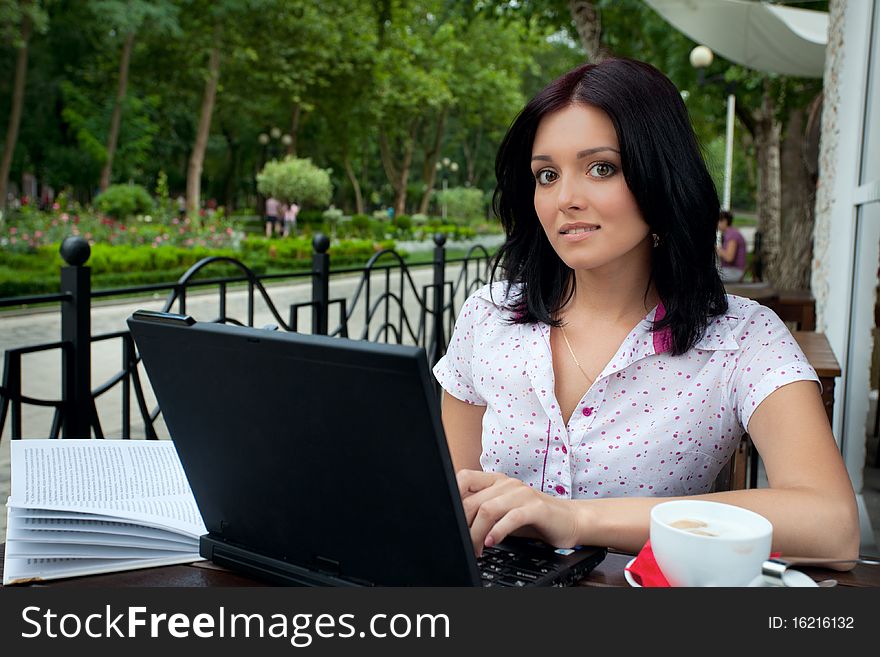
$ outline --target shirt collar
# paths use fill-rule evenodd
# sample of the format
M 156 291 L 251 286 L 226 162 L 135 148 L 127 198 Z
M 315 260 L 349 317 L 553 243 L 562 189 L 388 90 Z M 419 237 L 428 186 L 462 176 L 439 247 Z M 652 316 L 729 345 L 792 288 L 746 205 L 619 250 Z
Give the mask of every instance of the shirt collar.
M 732 332 L 730 326 L 729 319 L 736 319 L 736 317 L 726 315 L 712 318 L 709 322 L 703 336 L 694 345 L 694 349 L 711 351 L 720 350 L 739 350 L 739 345 Z M 671 350 L 673 345 L 671 327 L 666 327 L 658 331 L 651 332 L 652 321 L 660 321 L 666 314 L 664 305 L 661 301 L 646 317 L 641 324 L 646 332 L 651 333 L 654 350 L 653 354 L 661 354 Z
M 665 307 L 661 300 L 632 331 L 621 346 L 616 358 L 609 362 L 607 370 L 615 365 L 614 371 L 619 371 L 636 361 L 648 356 L 661 354 L 671 351 L 673 344 L 671 326 L 657 331 L 652 331 L 653 322 L 662 320 L 666 313 Z M 729 320 L 737 318 L 729 314 L 711 319 L 701 339 L 694 345 L 695 349 L 711 351 L 720 350 L 739 350 L 739 345 L 731 330 Z M 475 295 L 498 306 L 503 306 L 508 290 L 508 281 L 498 281 L 479 289 Z M 509 288 L 511 298 L 516 298 L 520 290 L 520 286 L 515 284 Z M 547 337 L 550 333 L 542 326 L 542 331 Z

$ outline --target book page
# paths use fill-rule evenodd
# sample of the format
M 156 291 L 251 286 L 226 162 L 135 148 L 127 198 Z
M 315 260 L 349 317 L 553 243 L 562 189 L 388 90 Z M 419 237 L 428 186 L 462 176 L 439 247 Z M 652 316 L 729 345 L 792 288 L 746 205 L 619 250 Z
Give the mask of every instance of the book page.
M 150 548 L 158 550 L 191 551 L 198 551 L 198 541 L 194 539 L 188 539 L 179 534 L 173 534 L 176 538 L 138 536 L 125 533 L 112 533 L 105 531 L 71 530 L 67 529 L 55 530 L 43 528 L 37 529 L 28 528 L 28 518 L 18 522 L 14 522 L 7 534 L 7 542 L 23 541 L 49 543 L 66 543 L 86 545 L 108 545 L 126 547 Z M 167 537 L 173 535 L 166 532 Z
M 151 567 L 190 563 L 200 558 L 197 554 L 195 558 L 190 555 L 166 555 L 144 559 L 103 559 L 81 558 L 58 559 L 46 558 L 5 558 L 3 585 L 27 584 L 41 581 L 86 575 L 132 570 Z
M 158 556 L 174 556 L 192 561 L 200 559 L 197 546 L 194 550 L 181 549 L 175 550 L 156 550 L 152 548 L 145 548 L 125 546 L 71 544 L 67 543 L 56 543 L 21 541 L 9 541 L 6 545 L 6 559 L 38 558 L 74 558 L 79 557 L 91 559 L 137 559 L 154 558 Z
M 150 526 L 174 529 L 194 538 L 207 533 L 172 441 L 120 440 L 73 440 L 29 439 L 11 442 L 12 493 L 9 504 L 13 507 L 75 511 L 138 521 Z
M 190 545 L 198 542 L 194 539 L 178 532 L 126 522 L 107 520 L 107 516 L 59 511 L 28 509 L 21 509 L 10 507 L 8 511 L 9 525 L 21 530 L 34 531 L 103 533 L 126 536 L 152 538 L 184 543 Z

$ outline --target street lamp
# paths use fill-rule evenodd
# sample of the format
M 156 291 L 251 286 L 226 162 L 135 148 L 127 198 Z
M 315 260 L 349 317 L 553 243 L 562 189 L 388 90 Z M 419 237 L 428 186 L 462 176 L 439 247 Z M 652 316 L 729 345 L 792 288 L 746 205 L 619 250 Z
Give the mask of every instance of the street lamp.
M 269 155 L 272 159 L 276 159 L 278 155 L 278 146 L 279 142 L 285 146 L 289 146 L 292 142 L 292 136 L 288 134 L 282 134 L 282 132 L 278 127 L 273 127 L 267 132 L 261 132 L 258 136 L 258 142 L 263 148 L 263 158 L 264 162 L 268 159 L 266 156 L 267 150 Z
M 454 173 L 458 171 L 459 166 L 457 162 L 451 160 L 447 157 L 444 157 L 443 159 L 437 162 L 436 167 L 437 171 L 441 172 L 442 178 L 442 190 L 443 190 L 441 206 L 442 219 L 445 221 L 447 217 L 447 213 L 446 192 L 448 188 L 447 172 L 451 172 Z
M 735 96 L 732 85 L 727 85 L 727 108 L 726 131 L 725 160 L 722 209 L 730 211 L 731 196 L 732 162 L 735 109 Z M 690 52 L 690 63 L 698 72 L 698 82 L 701 87 L 707 82 L 723 80 L 723 76 L 716 76 L 706 81 L 705 76 L 705 69 L 713 63 L 714 55 L 710 48 L 703 45 L 698 45 Z

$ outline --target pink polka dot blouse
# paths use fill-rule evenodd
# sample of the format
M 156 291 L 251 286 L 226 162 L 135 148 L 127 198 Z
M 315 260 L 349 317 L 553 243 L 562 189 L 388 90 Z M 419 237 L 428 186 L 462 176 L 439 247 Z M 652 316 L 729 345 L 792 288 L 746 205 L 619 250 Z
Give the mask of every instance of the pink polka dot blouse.
M 481 468 L 513 476 L 550 495 L 572 498 L 688 495 L 709 492 L 716 476 L 734 452 L 754 410 L 771 392 L 793 381 L 819 379 L 789 331 L 775 313 L 751 300 L 728 294 L 728 313 L 712 320 L 702 339 L 687 353 L 673 358 L 669 330 L 651 333 L 651 320 L 665 312 L 660 303 L 629 334 L 568 419 L 563 417 L 556 399 L 548 324 L 509 324 L 510 313 L 503 306 L 505 282 L 477 290 L 463 305 L 445 356 L 435 365 L 434 374 L 446 392 L 467 403 L 486 406 L 482 424 Z

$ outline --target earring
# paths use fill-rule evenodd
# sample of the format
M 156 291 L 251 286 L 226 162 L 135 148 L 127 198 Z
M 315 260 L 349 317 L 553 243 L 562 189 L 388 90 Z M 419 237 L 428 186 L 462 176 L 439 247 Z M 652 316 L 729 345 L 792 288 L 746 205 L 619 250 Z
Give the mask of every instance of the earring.
M 660 244 L 660 237 L 656 233 L 652 233 L 653 245 L 654 248 L 657 248 Z

